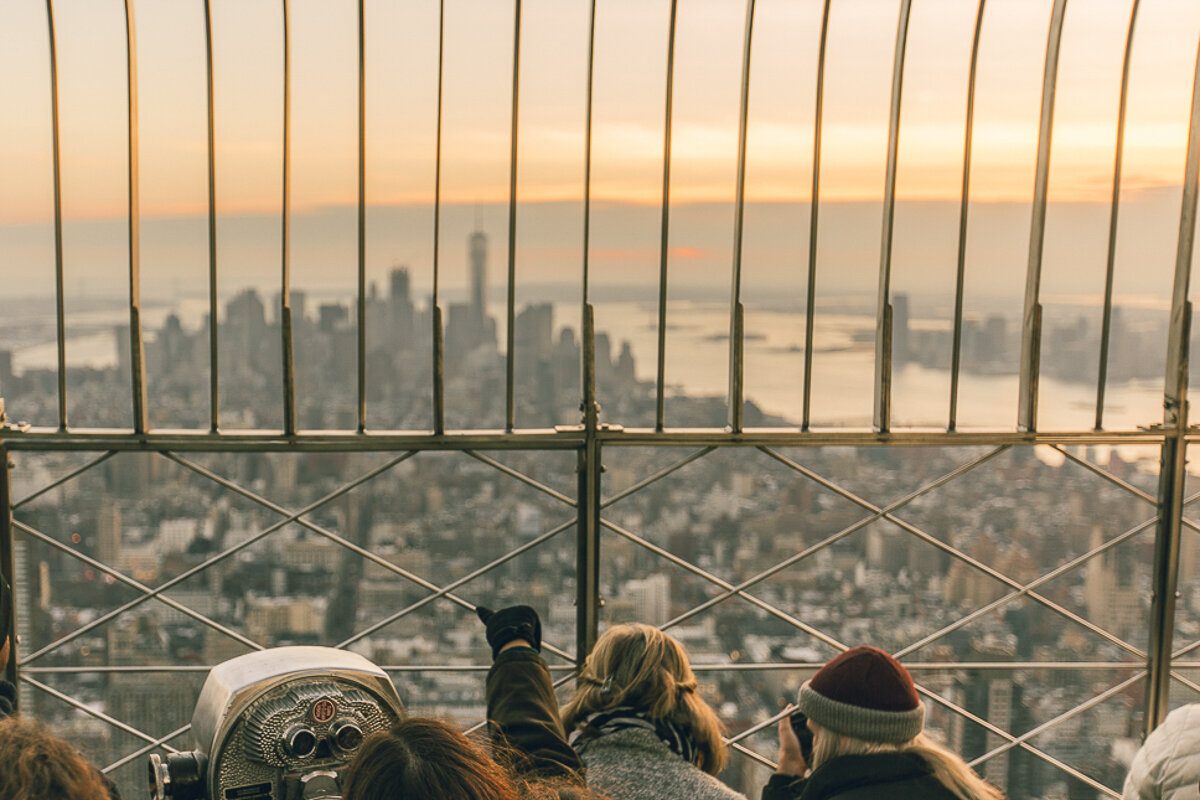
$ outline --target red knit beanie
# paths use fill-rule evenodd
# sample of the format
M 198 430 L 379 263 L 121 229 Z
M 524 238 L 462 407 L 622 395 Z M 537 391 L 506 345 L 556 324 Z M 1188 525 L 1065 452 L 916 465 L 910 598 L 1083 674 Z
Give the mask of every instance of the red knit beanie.
M 829 662 L 801 687 L 798 703 L 802 711 L 817 724 L 834 732 L 866 741 L 903 743 L 917 736 L 923 730 L 924 708 L 911 677 L 902 664 L 879 648 L 859 646 L 842 653 Z

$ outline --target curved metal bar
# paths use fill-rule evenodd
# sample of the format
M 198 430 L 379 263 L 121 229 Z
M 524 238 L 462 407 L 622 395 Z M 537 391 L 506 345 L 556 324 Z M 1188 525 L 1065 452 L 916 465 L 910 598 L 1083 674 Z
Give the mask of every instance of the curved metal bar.
M 101 772 L 106 775 L 110 774 L 121 767 L 143 756 L 157 748 L 165 746 L 165 743 L 191 730 L 191 724 L 189 723 L 142 747 L 103 768 Z M 207 666 L 203 670 L 208 671 Z
M 893 252 L 895 201 L 897 179 L 904 71 L 912 0 L 901 0 L 897 26 L 892 79 L 887 159 L 883 205 L 875 349 L 874 428 L 883 434 L 890 430 L 893 353 L 893 316 L 890 298 L 890 287 Z
M 153 598 L 205 626 L 227 636 L 252 649 L 261 650 L 265 648 L 253 640 L 169 597 L 155 590 L 94 558 L 74 549 L 43 532 L 14 518 L 12 525 L 32 538 L 105 574 L 141 593 L 147 599 Z M 33 654 L 25 660 L 32 660 Z
M 47 28 L 48 33 L 53 186 L 53 223 L 54 233 L 56 324 L 58 407 L 58 431 L 65 432 L 68 427 L 65 306 L 61 156 L 61 135 L 56 27 L 53 0 L 46 0 Z
M 730 322 L 729 407 L 729 426 L 734 433 L 742 432 L 744 419 L 744 309 L 741 301 L 747 149 L 755 0 L 747 0 L 743 53 L 738 142 L 738 158 L 735 211 Z
M 493 458 L 477 451 L 464 449 L 463 453 L 524 484 L 570 507 L 577 507 L 576 500 L 552 488 L 528 475 Z
M 1067 0 L 1055 0 L 1049 26 L 1043 81 L 1036 169 L 1024 306 L 1019 388 L 1018 428 L 1023 431 L 1035 431 L 1037 426 L 1038 384 L 1040 369 L 1041 325 L 1040 283 L 1042 271 L 1055 100 L 1059 59 Z
M 284 412 L 284 423 L 283 428 L 285 435 L 292 436 L 296 434 L 296 415 L 293 326 L 291 300 L 290 243 L 291 205 L 291 51 L 290 0 L 282 0 L 283 98 L 281 204 L 281 283 L 280 316 L 281 327 Z
M 668 287 L 671 162 L 675 60 L 678 5 L 678 0 L 670 0 L 667 52 L 663 149 L 663 166 L 659 286 L 658 303 L 656 395 L 656 431 L 663 431 L 665 423 L 665 370 L 667 291 Z
M 952 432 L 957 429 L 957 420 L 962 337 L 966 255 L 969 211 L 976 87 L 980 45 L 986 0 L 979 0 L 975 18 L 968 77 L 968 88 L 964 134 L 963 166 L 958 235 L 954 313 L 953 322 L 950 397 L 947 430 Z
M 139 739 L 151 743 L 156 747 L 161 746 L 169 752 L 174 753 L 178 751 L 144 732 L 128 724 L 92 707 L 85 703 L 33 678 L 22 676 L 21 681 L 90 716 Z
M 811 423 L 811 408 L 816 285 L 817 255 L 819 224 L 820 184 L 825 73 L 831 0 L 824 0 L 819 37 L 814 118 L 812 177 L 810 200 L 809 239 L 808 245 L 804 360 L 803 397 L 801 431 L 809 431 Z
M 475 611 L 476 605 L 452 593 L 452 589 L 533 548 L 574 524 L 573 520 L 524 544 L 492 563 L 476 571 L 468 577 L 446 587 L 441 587 L 326 528 L 304 518 L 304 511 L 298 515 L 258 494 L 196 463 L 172 453 L 165 453 L 165 457 L 226 489 L 282 516 L 295 517 L 295 523 L 370 562 L 433 593 L 371 629 L 375 630 L 439 598 L 444 597 L 459 606 L 469 611 Z M 569 660 L 574 660 L 572 656 L 565 651 L 550 644 L 543 644 L 544 649 Z M 361 634 L 344 642 L 338 647 L 344 647 L 367 634 Z
M 51 652 L 103 624 L 157 596 L 197 574 L 249 547 L 272 533 L 289 525 L 376 477 L 415 455 L 416 451 L 409 451 L 373 469 L 304 507 L 299 511 L 271 525 L 242 542 L 227 548 L 218 554 L 168 580 L 151 591 L 105 613 L 23 658 L 20 663 L 24 666 Z
M 685 466 L 714 451 L 716 448 L 709 446 L 693 452 L 684 458 L 660 470 L 625 489 L 620 491 L 609 497 L 602 500 L 600 504 L 601 510 L 608 507 L 660 480 L 672 474 Z
M 920 650 L 932 643 L 1001 607 L 1028 594 L 1033 590 L 1078 567 L 1096 556 L 1104 553 L 1135 537 L 1156 524 L 1158 520 L 1157 516 L 1135 526 L 1095 548 L 1068 561 L 1046 574 L 1014 591 L 978 608 L 961 618 L 925 636 L 893 654 L 897 658 L 902 658 Z
M 600 524 L 614 533 L 679 567 L 721 588 L 736 594 L 744 600 L 817 640 L 835 649 L 843 650 L 847 647 L 828 634 L 781 609 L 753 595 L 738 590 L 736 586 L 706 570 L 642 537 L 626 528 L 602 517 Z
M 210 431 L 216 433 L 220 426 L 219 363 L 217 218 L 216 205 L 215 85 L 214 68 L 213 25 L 211 0 L 204 0 L 205 27 L 207 128 L 207 188 L 208 194 L 209 320 L 210 392 Z
M 358 118 L 357 145 L 358 149 L 357 244 L 358 317 L 357 324 L 357 429 L 361 434 L 366 431 L 367 358 L 366 317 L 367 313 L 366 290 L 366 103 L 365 0 L 358 0 Z
M 590 261 L 591 197 L 595 47 L 597 0 L 591 0 L 589 20 L 586 97 L 583 205 L 581 317 L 581 361 L 580 366 L 581 414 L 586 436 L 591 436 L 598 427 L 599 408 L 596 399 L 594 325 L 594 310 L 590 303 Z
M 506 323 L 506 399 L 505 432 L 511 432 L 515 425 L 515 301 L 516 259 L 516 230 L 518 175 L 519 96 L 520 70 L 520 51 L 522 8 L 522 0 L 514 0 L 514 33 L 511 105 L 510 162 L 508 218 L 508 241 Z
M 134 0 L 124 0 L 126 28 L 128 141 L 128 239 L 129 271 L 130 357 L 133 423 L 134 433 L 143 434 L 148 430 L 148 417 L 144 345 L 141 324 L 140 229 L 140 183 L 139 179 L 137 42 Z
M 434 432 L 439 435 L 445 432 L 444 397 L 444 331 L 440 298 L 440 234 L 442 167 L 442 140 L 444 85 L 444 52 L 445 0 L 439 0 L 437 60 L 437 98 L 435 148 L 435 177 L 433 218 L 432 283 L 432 304 L 433 412 Z
M 1008 447 L 1000 447 L 961 465 L 935 480 L 931 481 L 880 509 L 809 546 L 778 563 L 746 579 L 730 589 L 688 610 L 661 625 L 664 630 L 675 626 L 723 602 L 736 594 L 754 586 L 801 561 L 806 559 L 881 518 L 902 508 L 917 499 L 960 477 L 1005 451 Z
M 438 599 L 444 597 L 474 612 L 475 606 L 462 600 L 451 593 L 456 589 L 526 552 L 537 547 L 576 525 L 576 519 L 572 519 L 553 528 L 503 555 L 442 587 L 432 587 L 431 594 L 357 632 L 337 645 L 340 649 L 346 647 L 414 612 Z M 575 659 L 570 655 L 559 648 L 546 648 L 570 661 Z
M 975 767 L 1003 753 L 1008 751 L 1058 725 L 1071 719 L 1104 702 L 1145 678 L 1144 674 L 1140 673 L 1127 678 L 1099 694 L 1030 730 L 976 758 L 970 762 L 970 766 Z
M 786 456 L 767 447 L 760 447 L 763 452 L 788 467 L 860 507 L 871 512 L 883 512 L 880 516 L 924 542 L 1013 589 L 1022 589 L 1018 581 L 935 537 L 918 527 L 886 511 Z M 1028 596 L 1040 604 L 1099 636 L 1114 645 L 1137 657 L 1145 657 L 1145 652 L 1050 599 L 1036 592 L 1029 592 Z
M 1125 42 L 1117 119 L 1113 182 L 1108 237 L 1108 242 L 1100 350 L 1098 368 L 1097 393 L 1094 430 L 1102 430 L 1110 344 L 1113 290 L 1125 135 L 1129 83 L 1131 68 L 1132 50 L 1141 0 L 1133 0 Z
M 56 479 L 51 483 L 19 500 L 12 504 L 11 510 L 15 511 L 75 478 L 116 455 L 116 451 L 111 450 Z

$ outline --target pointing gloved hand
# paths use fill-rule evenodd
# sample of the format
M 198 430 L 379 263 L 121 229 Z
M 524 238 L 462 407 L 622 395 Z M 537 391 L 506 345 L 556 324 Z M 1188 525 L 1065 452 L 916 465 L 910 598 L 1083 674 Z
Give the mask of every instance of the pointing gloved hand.
M 525 640 L 534 650 L 541 652 L 541 625 L 539 616 L 532 607 L 525 605 L 509 606 L 496 611 L 484 606 L 477 606 L 476 612 L 480 619 L 486 626 L 486 641 L 492 649 L 494 659 L 505 645 L 517 640 Z

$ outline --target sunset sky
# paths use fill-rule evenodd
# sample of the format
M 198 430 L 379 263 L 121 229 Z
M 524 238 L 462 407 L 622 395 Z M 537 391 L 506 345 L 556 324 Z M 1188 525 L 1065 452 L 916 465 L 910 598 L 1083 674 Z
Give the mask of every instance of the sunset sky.
M 201 0 L 137 0 L 142 214 L 147 219 L 202 215 L 206 205 L 203 4 Z M 125 218 L 124 23 L 122 0 L 58 0 L 64 207 L 69 226 Z M 600 0 L 597 22 L 593 198 L 611 203 L 655 206 L 659 203 L 668 0 Z M 424 206 L 432 200 L 437 21 L 435 0 L 367 0 L 368 196 L 371 207 Z M 219 208 L 223 218 L 279 212 L 281 13 L 279 0 L 214 0 Z M 444 198 L 447 207 L 504 204 L 508 194 L 513 5 L 502 0 L 446 0 Z M 293 0 L 293 207 L 299 218 L 353 205 L 356 197 L 356 1 Z M 523 204 L 578 202 L 582 187 L 587 1 L 525 0 L 523 6 L 519 196 Z M 745 6 L 740 0 L 680 0 L 672 200 L 677 205 L 730 202 L 735 188 L 738 96 Z M 834 0 L 828 55 L 822 201 L 876 201 L 882 192 L 897 0 Z M 758 0 L 755 30 L 747 195 L 752 204 L 808 201 L 819 0 Z M 976 202 L 1028 203 L 1031 193 L 1049 0 L 992 0 L 987 6 L 979 72 L 973 194 Z M 910 28 L 899 177 L 900 200 L 956 201 L 959 195 L 967 64 L 975 0 L 915 0 Z M 1109 201 L 1120 65 L 1131 0 L 1073 0 L 1068 9 L 1061 65 L 1051 187 L 1052 200 L 1102 204 Z M 0 10 L 0 249 L 11 264 L 34 258 L 22 243 L 51 216 L 51 186 L 45 3 L 40 0 L 4 0 Z M 1124 182 L 1130 205 L 1179 185 L 1182 171 L 1200 8 L 1194 0 L 1143 0 L 1134 50 Z

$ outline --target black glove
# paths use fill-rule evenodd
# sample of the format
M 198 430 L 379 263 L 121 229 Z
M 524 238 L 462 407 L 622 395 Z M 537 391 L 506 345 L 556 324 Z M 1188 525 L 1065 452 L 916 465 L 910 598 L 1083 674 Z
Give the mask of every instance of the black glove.
M 526 640 L 537 652 L 541 651 L 541 625 L 539 616 L 532 607 L 525 605 L 517 605 L 495 611 L 483 606 L 477 606 L 476 612 L 480 619 L 486 626 L 486 639 L 492 650 L 493 658 L 498 656 L 502 647 L 515 640 Z

